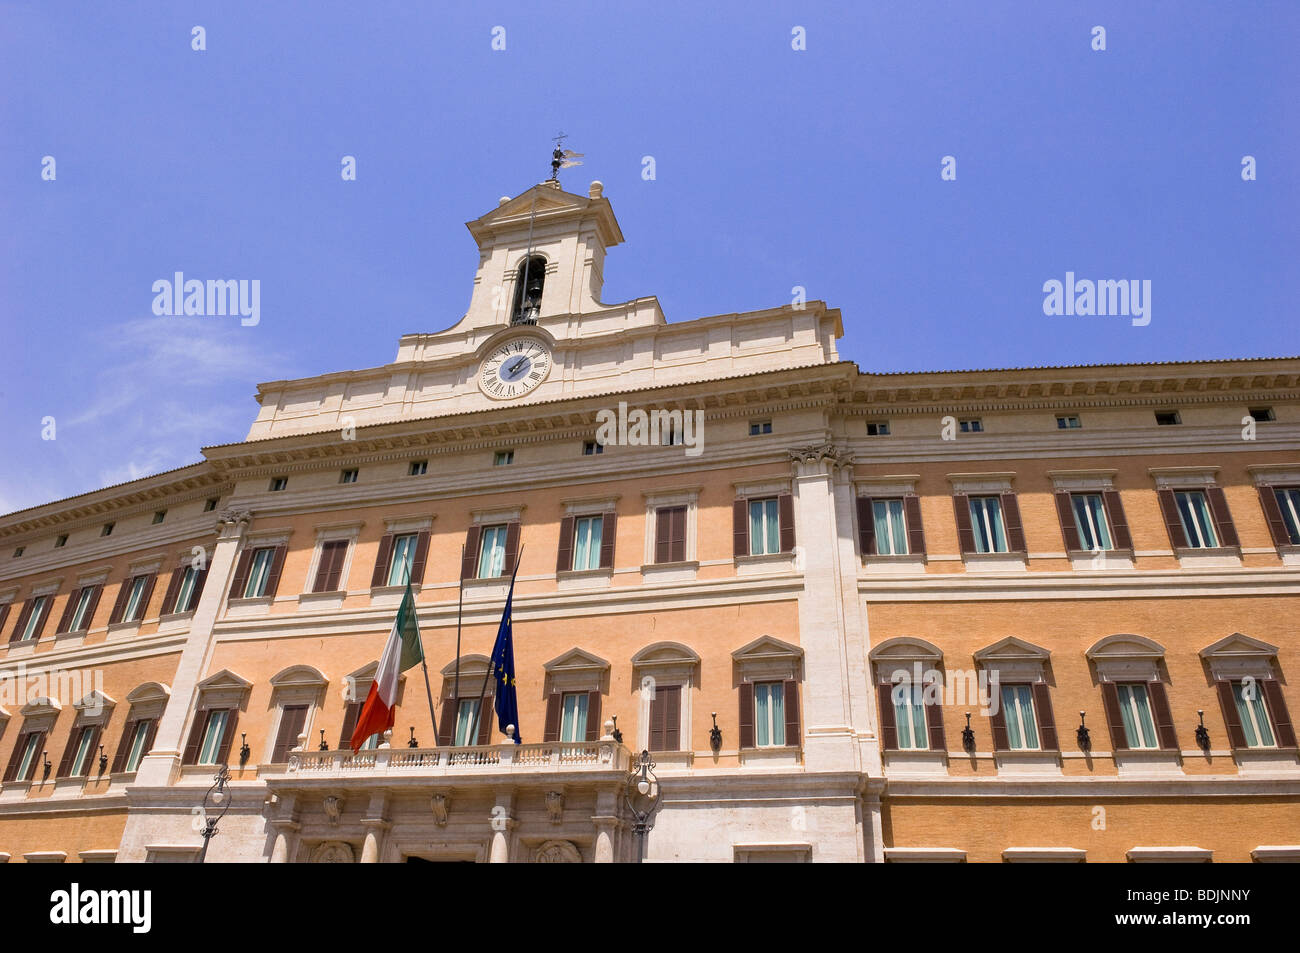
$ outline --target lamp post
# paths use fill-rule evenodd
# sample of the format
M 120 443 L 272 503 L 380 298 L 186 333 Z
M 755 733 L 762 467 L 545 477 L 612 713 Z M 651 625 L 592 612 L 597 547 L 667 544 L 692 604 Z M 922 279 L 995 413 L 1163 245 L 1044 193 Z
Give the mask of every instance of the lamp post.
M 200 832 L 204 842 L 196 863 L 204 863 L 210 839 L 218 832 L 218 824 L 229 808 L 231 799 L 226 792 L 225 788 L 231 777 L 226 765 L 222 765 L 219 771 L 214 777 L 214 783 L 205 794 L 202 807 L 204 824 Z M 214 808 L 220 808 L 220 813 L 214 820 L 209 813 L 209 802 Z
M 637 844 L 637 863 L 644 861 L 646 836 L 653 825 L 652 816 L 662 800 L 662 796 L 658 780 L 653 770 L 655 764 L 651 759 L 647 750 L 643 750 L 638 759 L 633 765 L 626 783 L 625 801 L 634 818 L 633 830 Z

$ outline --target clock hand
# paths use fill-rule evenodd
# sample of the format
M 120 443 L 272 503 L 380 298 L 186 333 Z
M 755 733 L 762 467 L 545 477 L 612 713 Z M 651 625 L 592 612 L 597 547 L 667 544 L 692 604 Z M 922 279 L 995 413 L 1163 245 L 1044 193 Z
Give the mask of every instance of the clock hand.
M 528 362 L 526 357 L 520 357 L 516 362 L 507 368 L 507 373 L 512 375 L 523 365 Z

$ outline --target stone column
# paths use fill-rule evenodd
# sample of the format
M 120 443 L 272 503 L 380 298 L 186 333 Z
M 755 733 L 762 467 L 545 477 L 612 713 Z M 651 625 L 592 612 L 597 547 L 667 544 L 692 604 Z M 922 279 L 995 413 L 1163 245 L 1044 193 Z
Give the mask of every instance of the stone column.
M 291 837 L 301 828 L 297 822 L 282 820 L 272 821 L 271 827 L 275 832 L 275 839 L 270 859 L 270 863 L 288 863 Z
M 594 855 L 594 863 L 614 863 L 616 854 L 615 848 L 620 822 L 616 815 L 620 791 L 599 791 L 596 798 L 595 809 L 596 813 L 592 816 L 592 823 L 596 830 L 596 837 Z M 613 722 L 606 722 L 611 728 Z
M 516 823 L 512 815 L 513 807 L 513 792 L 509 792 L 498 795 L 491 814 L 492 837 L 489 858 L 489 863 L 510 863 L 511 833 Z
M 391 828 L 391 824 L 384 817 L 387 806 L 387 795 L 382 792 L 371 797 L 366 817 L 360 822 L 365 829 L 365 836 L 360 861 L 362 863 L 378 863 L 380 859 L 381 841 L 384 833 Z

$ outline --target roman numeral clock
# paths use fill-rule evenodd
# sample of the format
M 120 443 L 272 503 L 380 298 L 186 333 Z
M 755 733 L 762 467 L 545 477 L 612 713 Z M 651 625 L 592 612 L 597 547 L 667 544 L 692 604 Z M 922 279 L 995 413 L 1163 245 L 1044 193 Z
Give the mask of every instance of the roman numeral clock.
M 518 337 L 496 348 L 484 359 L 477 376 L 478 385 L 482 392 L 493 399 L 506 400 L 521 397 L 531 392 L 546 379 L 553 364 L 551 352 L 543 340 L 535 337 Z

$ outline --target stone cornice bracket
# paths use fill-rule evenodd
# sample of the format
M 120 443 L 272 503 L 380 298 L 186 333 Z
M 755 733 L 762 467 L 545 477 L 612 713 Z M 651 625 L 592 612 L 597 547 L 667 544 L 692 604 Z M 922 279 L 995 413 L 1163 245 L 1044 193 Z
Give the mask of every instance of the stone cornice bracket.
M 851 468 L 853 464 L 853 455 L 848 451 L 829 442 L 800 448 L 795 448 L 788 451 L 790 459 L 794 465 L 796 476 L 806 476 L 830 473 L 839 468 Z

